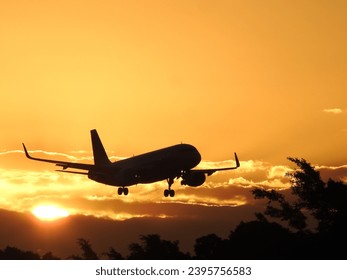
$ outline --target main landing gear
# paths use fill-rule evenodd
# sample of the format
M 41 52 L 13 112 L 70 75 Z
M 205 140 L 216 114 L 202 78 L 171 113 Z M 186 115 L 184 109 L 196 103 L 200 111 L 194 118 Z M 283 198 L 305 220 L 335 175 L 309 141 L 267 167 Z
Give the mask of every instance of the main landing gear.
M 167 179 L 168 185 L 168 189 L 165 189 L 164 192 L 164 196 L 166 197 L 171 196 L 169 197 L 173 197 L 175 196 L 175 192 L 172 188 L 171 190 L 171 186 L 174 182 L 174 178 L 169 178 Z
M 164 192 L 164 196 L 166 197 L 171 196 L 169 197 L 174 197 L 175 195 L 175 191 L 172 189 L 165 189 Z
M 124 187 L 119 187 L 118 190 L 118 195 L 120 195 L 124 194 L 125 196 L 128 195 L 129 191 L 128 188 Z

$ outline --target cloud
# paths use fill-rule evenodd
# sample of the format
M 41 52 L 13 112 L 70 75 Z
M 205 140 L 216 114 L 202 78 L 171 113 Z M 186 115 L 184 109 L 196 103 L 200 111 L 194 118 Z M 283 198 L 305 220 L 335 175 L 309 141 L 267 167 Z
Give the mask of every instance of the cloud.
M 342 165 L 340 166 L 318 166 L 315 168 L 319 171 L 323 181 L 327 181 L 330 179 L 332 179 L 336 181 L 341 181 L 345 183 L 347 183 L 347 165 Z
M 331 108 L 327 109 L 324 109 L 323 112 L 326 113 L 339 114 L 343 113 L 343 110 L 339 108 Z
M 198 188 L 181 186 L 178 179 L 173 186 L 177 196 L 173 198 L 165 198 L 162 191 L 168 187 L 165 181 L 129 187 L 129 196 L 118 196 L 116 188 L 96 183 L 83 176 L 55 172 L 51 165 L 40 163 L 36 165 L 25 159 L 21 151 L 10 151 L 1 153 L 0 184 L 0 208 L 22 213 L 28 217 L 28 224 L 18 223 L 22 230 L 43 235 L 26 237 L 2 233 L 0 240 L 3 247 L 9 244 L 34 250 L 43 248 L 64 257 L 71 253 L 71 248 L 78 248 L 75 243 L 76 238 L 82 237 L 90 240 L 97 251 L 101 252 L 112 246 L 126 255 L 128 244 L 137 240 L 140 234 L 159 233 L 163 239 L 180 240 L 180 245 L 183 250 L 192 250 L 195 239 L 206 234 L 215 233 L 224 238 L 242 221 L 254 220 L 254 213 L 263 211 L 266 200 L 255 200 L 251 192 L 254 187 L 282 190 L 284 194 L 289 192 L 290 183 L 285 174 L 294 170 L 288 165 L 275 165 L 262 161 L 241 161 L 241 168 L 232 171 L 218 172 L 208 177 L 205 183 Z M 55 205 L 70 212 L 70 217 L 54 224 L 44 225 L 30 215 L 31 210 L 40 204 Z M 325 182 L 329 178 L 347 181 L 347 165 L 340 166 L 316 166 Z M 212 168 L 229 166 L 234 164 L 233 160 L 216 162 L 201 162 L 201 168 Z M 11 160 L 17 162 L 16 169 L 2 168 L 11 158 L 20 156 L 21 160 Z M 11 229 L 14 214 L 9 213 L 6 230 Z M 86 153 L 75 153 L 77 160 L 85 159 Z M 41 242 L 46 239 L 44 234 L 50 237 L 51 244 Z
M 240 172 L 240 170 L 242 170 L 241 172 L 247 172 L 254 171 L 263 170 L 267 169 L 266 163 L 262 161 L 256 160 L 248 160 L 246 161 L 240 161 L 241 166 L 240 168 L 235 170 L 234 172 Z M 204 168 L 205 169 L 209 168 L 211 169 L 218 168 L 231 167 L 235 166 L 236 162 L 233 160 L 226 160 L 224 161 L 219 161 L 215 162 L 207 161 L 202 161 L 196 169 Z
M 259 181 L 248 180 L 242 177 L 238 177 L 238 178 L 228 180 L 231 185 L 242 186 L 245 188 L 252 188 L 257 187 L 269 189 L 278 189 L 276 190 L 286 189 L 290 187 L 290 184 L 289 179 L 285 178 L 281 178 L 281 179 L 278 178 Z
M 175 198 L 165 198 L 162 193 L 167 187 L 166 181 L 162 181 L 151 184 L 147 184 L 129 187 L 129 196 L 118 196 L 116 188 L 100 184 L 90 180 L 85 176 L 54 172 L 55 167 L 49 164 L 34 163 L 25 159 L 22 151 L 15 151 L 8 151 L 0 153 L 2 165 L 10 161 L 16 169 L 0 168 L 0 191 L 2 195 L 0 199 L 0 208 L 21 212 L 31 210 L 41 203 L 52 203 L 62 206 L 72 214 L 100 217 L 116 220 L 126 220 L 137 217 L 172 217 L 176 215 L 191 215 L 191 213 L 170 212 L 167 205 L 176 205 L 180 204 L 188 206 L 215 207 L 226 207 L 235 208 L 247 205 L 255 205 L 259 202 L 254 200 L 251 189 L 255 187 L 260 187 L 268 189 L 285 189 L 290 187 L 290 183 L 285 174 L 293 170 L 287 165 L 273 165 L 267 162 L 256 160 L 241 161 L 241 166 L 238 170 L 218 172 L 206 178 L 206 182 L 201 186 L 197 188 L 181 186 L 178 179 L 172 187 L 176 192 Z M 339 178 L 344 181 L 347 175 L 345 166 L 339 167 L 329 167 L 320 167 L 324 177 Z M 216 162 L 203 161 L 198 168 L 214 168 L 232 166 L 236 163 L 231 160 Z M 87 159 L 88 155 L 82 151 L 73 153 L 77 156 L 69 159 L 80 161 Z M 49 155 L 57 156 L 56 152 Z M 66 157 L 65 153 L 59 156 Z
M 256 186 L 276 187 L 284 188 L 285 184 L 280 177 L 289 169 L 285 166 L 273 166 L 261 161 L 241 161 L 241 168 L 232 171 L 218 172 L 208 177 L 204 185 L 197 188 L 185 187 L 180 185 L 178 179 L 173 186 L 176 192 L 175 198 L 163 198 L 163 190 L 168 187 L 165 181 L 130 187 L 128 196 L 118 196 L 116 188 L 96 183 L 83 176 L 55 172 L 52 165 L 28 161 L 23 155 L 23 150 L 0 152 L 1 159 L 5 164 L 11 162 L 16 169 L 10 169 L 0 168 L 0 188 L 2 195 L 0 202 L 1 208 L 17 211 L 29 211 L 43 201 L 47 203 L 52 202 L 68 208 L 71 213 L 122 220 L 143 215 L 147 217 L 170 216 L 165 209 L 165 203 L 179 203 L 187 205 L 199 205 L 209 207 L 235 207 L 251 203 L 253 199 L 249 188 Z M 84 151 L 73 152 L 74 156 L 54 152 L 32 151 L 32 153 L 42 153 L 48 156 L 60 157 L 65 160 L 80 161 L 91 159 Z M 203 161 L 198 168 L 215 168 L 236 165 L 232 159 L 228 161 L 213 162 Z M 160 207 L 147 207 L 136 213 L 133 206 L 137 203 L 152 205 L 157 203 Z M 119 209 L 120 202 L 123 207 Z
M 65 258 L 73 254 L 81 254 L 75 240 L 79 238 L 84 238 L 90 241 L 95 251 L 99 253 L 104 252 L 111 246 L 126 256 L 128 252 L 128 245 L 132 242 L 137 242 L 140 235 L 157 233 L 165 240 L 179 240 L 179 245 L 182 251 L 193 251 L 193 245 L 197 237 L 213 233 L 223 238 L 227 238 L 231 230 L 242 221 L 249 221 L 254 219 L 254 213 L 260 211 L 260 207 L 256 208 L 247 205 L 239 207 L 207 207 L 199 205 L 189 205 L 173 203 L 166 203 L 165 207 L 169 217 L 163 216 L 151 217 L 141 216 L 123 220 L 115 220 L 83 215 L 71 215 L 66 218 L 48 224 L 38 221 L 27 213 L 19 213 L 0 210 L 1 221 L 6 225 L 0 232 L 0 250 L 8 245 L 15 246 L 21 249 L 30 250 L 45 253 L 50 250 L 57 256 Z M 150 207 L 154 204 L 134 204 L 133 206 L 139 211 L 144 208 Z M 121 203 L 120 208 L 125 207 L 127 203 Z M 25 232 L 25 234 L 13 234 L 13 232 Z M 155 204 L 154 208 L 163 206 Z
M 280 165 L 276 166 L 271 166 L 268 171 L 268 176 L 267 176 L 269 179 L 282 178 L 286 176 L 286 174 L 291 173 L 289 172 L 293 171 L 293 170 L 287 166 Z

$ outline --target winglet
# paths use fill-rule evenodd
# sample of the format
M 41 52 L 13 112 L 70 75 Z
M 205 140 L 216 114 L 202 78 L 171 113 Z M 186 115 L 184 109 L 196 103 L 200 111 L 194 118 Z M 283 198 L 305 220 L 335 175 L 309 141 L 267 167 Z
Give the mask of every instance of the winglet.
M 30 159 L 32 159 L 32 158 L 29 154 L 24 143 L 22 143 L 26 157 Z
M 240 163 L 237 155 L 235 151 L 234 155 L 235 155 L 236 166 L 235 169 L 239 167 L 240 167 Z

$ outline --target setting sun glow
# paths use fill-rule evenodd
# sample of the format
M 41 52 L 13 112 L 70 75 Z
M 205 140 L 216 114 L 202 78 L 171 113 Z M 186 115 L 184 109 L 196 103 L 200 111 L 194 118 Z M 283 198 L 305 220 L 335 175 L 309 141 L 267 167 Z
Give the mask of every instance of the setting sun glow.
M 44 205 L 40 206 L 35 207 L 32 212 L 34 215 L 34 216 L 41 220 L 46 221 L 52 221 L 69 216 L 69 212 L 67 210 L 50 205 Z

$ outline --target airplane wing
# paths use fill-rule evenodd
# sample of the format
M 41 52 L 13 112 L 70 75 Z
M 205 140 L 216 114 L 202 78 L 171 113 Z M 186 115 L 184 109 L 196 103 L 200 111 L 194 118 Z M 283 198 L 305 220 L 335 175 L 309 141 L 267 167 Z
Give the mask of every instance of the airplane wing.
M 44 162 L 53 163 L 63 168 L 64 169 L 59 171 L 64 172 L 74 173 L 86 175 L 89 173 L 76 172 L 72 171 L 64 171 L 65 169 L 70 168 L 87 170 L 91 170 L 95 168 L 95 165 L 93 164 L 88 164 L 69 162 L 53 160 L 38 158 L 30 156 L 28 152 L 24 143 L 22 143 L 26 157 L 32 160 L 42 161 Z
M 236 166 L 232 167 L 221 168 L 211 169 L 195 169 L 188 171 L 191 173 L 200 173 L 207 174 L 209 176 L 218 171 L 220 171 L 231 170 L 236 169 L 240 167 L 240 163 L 236 153 L 234 153 L 235 158 Z

